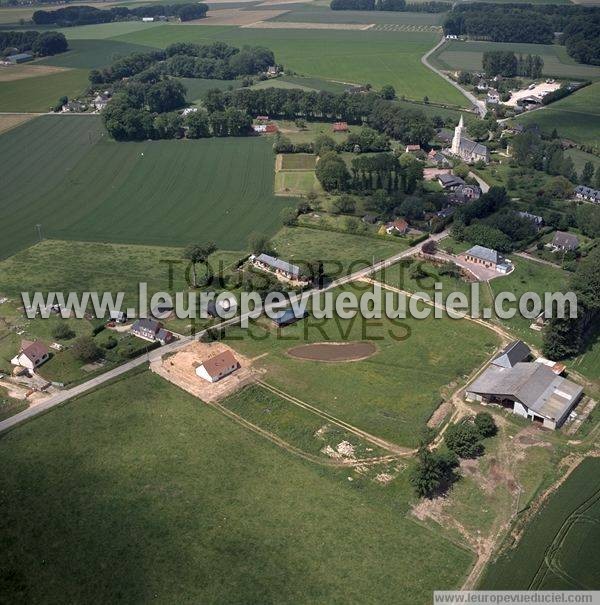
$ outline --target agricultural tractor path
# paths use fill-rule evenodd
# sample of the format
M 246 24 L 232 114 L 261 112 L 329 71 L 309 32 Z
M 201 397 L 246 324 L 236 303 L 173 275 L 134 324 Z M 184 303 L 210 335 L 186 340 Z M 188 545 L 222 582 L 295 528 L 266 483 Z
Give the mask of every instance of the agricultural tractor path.
M 181 339 L 147 354 L 132 360 L 99 376 L 74 387 L 57 393 L 40 403 L 8 418 L 0 423 L 0 434 L 51 409 L 104 384 L 148 362 L 155 361 L 166 354 L 174 352 L 184 347 L 192 340 L 199 339 L 211 331 L 236 324 L 243 320 L 255 319 L 263 312 L 250 312 L 241 316 L 235 317 L 190 336 Z M 405 258 L 414 254 L 417 249 L 418 244 L 370 266 L 333 281 L 322 289 L 314 288 L 290 297 L 287 306 L 304 302 L 309 300 L 311 296 L 319 292 L 324 292 L 364 278 L 371 274 L 386 268 Z M 429 239 L 436 242 L 448 236 L 448 230 L 432 235 Z M 276 310 L 281 305 L 272 305 L 269 309 Z
M 445 44 L 445 39 L 443 36 L 439 43 L 431 49 L 424 55 L 421 57 L 421 61 L 424 65 L 457 89 L 470 101 L 480 117 L 483 118 L 486 113 L 486 107 L 484 102 L 478 99 L 471 93 L 462 87 L 443 72 L 435 67 L 429 62 L 429 58 L 431 55 Z

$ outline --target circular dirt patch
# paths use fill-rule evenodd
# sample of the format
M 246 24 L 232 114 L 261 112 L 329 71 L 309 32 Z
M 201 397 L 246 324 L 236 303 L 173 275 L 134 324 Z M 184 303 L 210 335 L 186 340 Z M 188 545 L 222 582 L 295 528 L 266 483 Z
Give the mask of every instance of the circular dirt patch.
M 343 342 L 339 343 L 329 342 L 309 344 L 295 347 L 288 350 L 287 354 L 294 358 L 317 361 L 328 362 L 338 362 L 359 361 L 370 357 L 377 352 L 377 348 L 374 343 L 367 341 L 359 341 L 355 342 Z

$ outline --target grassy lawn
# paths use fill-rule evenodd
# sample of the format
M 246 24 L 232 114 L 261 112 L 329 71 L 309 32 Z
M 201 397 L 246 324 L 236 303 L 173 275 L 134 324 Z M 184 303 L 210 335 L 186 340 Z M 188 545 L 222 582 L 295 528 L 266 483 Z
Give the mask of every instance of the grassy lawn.
M 3 514 L 0 522 L 4 543 L 1 555 L 0 594 L 3 602 L 30 602 L 145 602 L 158 598 L 167 602 L 226 603 L 396 603 L 400 593 L 417 605 L 430 603 L 432 590 L 458 587 L 472 562 L 472 555 L 406 517 L 409 497 L 404 473 L 385 487 L 352 472 L 355 481 L 346 480 L 351 471 L 328 471 L 291 456 L 150 373 L 144 372 L 121 380 L 43 416 L 2 437 L 0 448 L 5 469 L 2 481 Z
M 279 226 L 280 210 L 293 202 L 273 194 L 273 153 L 268 139 L 257 137 L 179 141 L 175 140 L 117 143 L 107 138 L 97 116 L 47 116 L 27 123 L 0 136 L 0 153 L 5 157 L 2 212 L 10 211 L 3 221 L 4 236 L 0 244 L 0 257 L 7 256 L 35 241 L 34 225 L 42 224 L 44 236 L 60 239 L 155 245 L 182 246 L 192 242 L 212 239 L 223 249 L 240 250 L 245 249 L 248 234 L 255 230 L 273 234 Z
M 318 320 L 312 317 L 287 327 L 278 334 L 265 320 L 246 331 L 236 328 L 227 332 L 226 339 L 230 345 L 251 357 L 267 353 L 257 361 L 258 366 L 266 370 L 264 380 L 333 415 L 362 429 L 401 445 L 414 447 L 427 420 L 442 400 L 458 387 L 457 383 L 483 362 L 497 344 L 496 335 L 486 328 L 463 320 L 437 319 L 375 320 L 365 321 L 359 318 L 344 320 Z M 294 359 L 285 353 L 289 348 L 304 343 L 329 341 L 334 342 L 372 340 L 379 351 L 366 360 L 349 363 L 327 363 Z M 364 284 L 351 290 L 359 294 L 371 288 Z
M 0 262 L 0 293 L 13 297 L 19 296 L 22 291 L 42 291 L 83 292 L 88 291 L 124 293 L 125 305 L 136 305 L 138 301 L 138 283 L 147 282 L 149 292 L 172 291 L 186 291 L 189 286 L 186 276 L 189 262 L 182 260 L 182 248 L 127 245 L 51 240 L 46 240 Z M 232 266 L 241 256 L 239 252 L 218 251 L 210 257 L 209 263 L 214 274 L 230 275 Z M 169 266 L 172 266 L 172 288 L 169 282 Z M 198 276 L 205 274 L 199 266 Z
M 399 238 L 375 238 L 303 227 L 285 227 L 273 238 L 273 244 L 278 255 L 292 262 L 313 261 L 323 261 L 325 272 L 332 277 L 342 275 L 359 269 L 400 252 L 407 247 L 406 242 Z
M 226 90 L 232 88 L 238 88 L 240 84 L 240 80 L 222 80 L 195 78 L 177 78 L 186 87 L 186 99 L 189 103 L 200 104 L 203 96 L 208 90 L 217 88 L 219 89 Z
M 599 149 L 598 141 L 600 137 L 600 82 L 596 82 L 569 96 L 548 106 L 541 110 L 532 112 L 519 117 L 518 121 L 524 124 L 537 124 L 543 132 L 550 134 L 555 127 L 560 136 L 568 138 L 580 143 L 594 146 Z
M 597 573 L 599 558 L 597 544 L 600 539 L 600 503 L 597 478 L 600 467 L 600 460 L 596 458 L 587 458 L 549 499 L 538 515 L 530 522 L 517 546 L 504 552 L 488 569 L 479 588 L 491 590 L 515 589 L 532 590 L 590 590 L 597 585 Z
M 73 69 L 48 75 L 11 81 L 0 82 L 0 107 L 2 111 L 13 112 L 48 112 L 57 103 L 60 97 L 65 96 L 71 98 L 81 94 L 88 84 L 88 71 L 81 69 Z
M 315 169 L 316 163 L 316 156 L 312 154 L 297 154 L 282 154 L 282 163 L 281 170 L 306 170 L 311 171 Z
M 427 95 L 431 100 L 464 106 L 466 99 L 455 89 L 424 66 L 419 59 L 437 42 L 439 34 L 431 32 L 401 32 L 320 30 L 266 30 L 246 28 L 217 28 L 195 25 L 164 25 L 116 37 L 116 39 L 151 46 L 164 46 L 177 41 L 189 41 L 200 42 L 218 39 L 236 46 L 260 44 L 273 50 L 278 61 L 301 75 L 360 84 L 370 83 L 377 88 L 389 83 L 394 86 L 398 95 L 404 95 L 408 98 L 420 100 Z
M 283 170 L 275 173 L 275 192 L 280 195 L 304 196 L 311 192 L 322 193 L 323 190 L 316 176 L 314 171 L 287 171 Z
M 460 69 L 474 71 L 481 70 L 483 52 L 497 50 L 508 50 L 523 54 L 534 54 L 542 56 L 544 63 L 544 75 L 564 78 L 593 79 L 600 78 L 600 67 L 577 63 L 572 58 L 568 56 L 563 46 L 520 43 L 505 43 L 481 41 L 465 41 L 453 40 L 448 42 L 432 55 L 432 62 L 439 68 L 447 70 L 455 70 Z
M 539 295 L 544 305 L 544 292 L 553 292 L 562 291 L 566 286 L 568 275 L 560 269 L 511 255 L 510 257 L 516 269 L 510 274 L 490 281 L 490 286 L 495 296 L 504 291 L 513 293 L 518 298 L 528 292 L 534 292 Z M 522 317 L 518 311 L 512 319 L 500 320 L 503 325 L 508 328 L 518 337 L 539 347 L 542 342 L 542 334 L 529 328 L 533 320 Z

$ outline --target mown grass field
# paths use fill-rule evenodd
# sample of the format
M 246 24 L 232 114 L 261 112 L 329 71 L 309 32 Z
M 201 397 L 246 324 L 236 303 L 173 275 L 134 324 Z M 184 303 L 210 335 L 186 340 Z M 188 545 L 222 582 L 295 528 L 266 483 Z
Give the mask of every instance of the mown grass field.
M 397 603 L 399 593 L 418 605 L 430 603 L 432 589 L 458 587 L 472 562 L 471 554 L 411 520 L 407 514 L 409 498 L 405 472 L 385 487 L 354 474 L 354 482 L 347 481 L 349 471 L 326 470 L 292 456 L 146 371 L 124 379 L 37 419 L 2 437 L 0 449 L 5 468 L 1 479 L 3 512 L 0 525 L 4 539 L 1 553 L 0 592 L 2 602 L 146 602 L 158 598 L 167 602 L 226 603 Z
M 550 134 L 555 127 L 560 136 L 571 139 L 579 143 L 595 146 L 600 149 L 600 82 L 596 82 L 569 96 L 540 110 L 528 113 L 519 117 L 518 121 L 524 124 L 537 124 L 543 132 Z
M 17 80 L 0 82 L 0 111 L 9 112 L 47 112 L 51 110 L 62 96 L 74 97 L 82 93 L 88 84 L 88 71 L 83 69 L 72 69 L 48 75 Z
M 113 39 L 151 46 L 164 46 L 177 41 L 189 41 L 200 42 L 218 39 L 237 46 L 250 45 L 263 45 L 273 50 L 278 61 L 299 74 L 340 81 L 363 84 L 367 82 L 378 88 L 386 84 L 392 84 L 400 96 L 420 100 L 427 95 L 431 100 L 464 106 L 467 101 L 459 92 L 421 64 L 420 59 L 437 41 L 439 34 L 427 32 L 413 33 L 325 30 L 267 30 L 244 28 L 219 28 L 197 25 L 166 25 L 119 36 Z
M 225 341 L 246 356 L 253 357 L 266 354 L 255 362 L 266 370 L 265 381 L 359 428 L 403 446 L 415 447 L 428 419 L 444 398 L 450 395 L 464 378 L 484 362 L 497 345 L 497 335 L 484 327 L 461 320 L 439 318 L 395 320 L 381 319 L 317 319 L 311 317 L 283 329 L 280 334 L 265 320 L 247 330 L 233 328 L 226 333 Z M 379 351 L 368 359 L 354 362 L 326 363 L 292 358 L 285 353 L 291 347 L 312 342 L 344 342 L 371 339 Z M 372 289 L 369 285 L 361 284 L 350 287 L 349 291 L 359 295 Z
M 136 305 L 138 301 L 138 282 L 147 282 L 149 292 L 165 292 L 186 291 L 189 286 L 188 278 L 189 264 L 182 257 L 182 248 L 52 240 L 45 240 L 0 262 L 0 293 L 12 297 L 18 297 L 22 291 L 39 291 L 46 292 L 57 290 L 64 292 L 124 292 L 126 305 Z M 214 275 L 230 275 L 232 268 L 241 255 L 237 252 L 218 251 L 209 258 L 209 265 Z M 206 275 L 206 270 L 199 266 L 197 272 L 198 277 Z
M 314 171 L 278 171 L 275 176 L 275 191 L 277 195 L 304 196 L 311 192 L 322 193 L 322 188 L 318 180 L 315 175 Z
M 97 116 L 48 116 L 33 120 L 0 136 L 0 152 L 6 159 L 1 210 L 7 214 L 3 224 L 5 236 L 0 243 L 0 257 L 5 257 L 36 241 L 34 226 L 41 223 L 45 237 L 71 240 L 175 246 L 211 239 L 222 249 L 245 250 L 248 233 L 257 230 L 272 234 L 278 229 L 280 209 L 293 202 L 273 194 L 273 153 L 268 140 L 259 137 L 130 143 L 117 143 L 108 139 Z
M 600 67 L 581 64 L 576 62 L 568 56 L 563 46 L 519 43 L 504 43 L 480 41 L 463 41 L 453 40 L 448 42 L 432 55 L 431 59 L 434 64 L 441 69 L 450 70 L 469 70 L 473 71 L 482 69 L 482 57 L 484 52 L 495 50 L 508 50 L 523 54 L 536 54 L 542 56 L 544 63 L 543 75 L 567 78 L 584 79 L 600 79 Z
M 488 569 L 479 588 L 491 590 L 590 590 L 598 588 L 598 568 L 600 556 L 597 546 L 600 536 L 600 495 L 597 478 L 600 471 L 600 458 L 587 458 L 549 499 L 527 527 L 516 548 L 505 551 Z

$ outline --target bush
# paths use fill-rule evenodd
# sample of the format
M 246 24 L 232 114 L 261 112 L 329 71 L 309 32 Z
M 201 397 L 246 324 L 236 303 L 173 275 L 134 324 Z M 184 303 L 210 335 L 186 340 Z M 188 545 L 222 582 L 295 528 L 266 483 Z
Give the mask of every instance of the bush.
M 447 430 L 445 436 L 445 441 L 448 448 L 457 455 L 462 458 L 474 458 L 483 454 L 484 448 L 480 441 L 481 436 L 474 424 L 464 423 L 450 425 Z
M 108 350 L 114 349 L 118 344 L 118 342 L 116 338 L 112 335 L 111 334 L 103 345 L 104 348 Z
M 73 345 L 72 350 L 75 357 L 80 360 L 87 363 L 95 361 L 101 357 L 101 350 L 90 336 L 84 336 L 77 339 Z
M 67 340 L 72 338 L 75 336 L 75 332 L 65 323 L 58 323 L 52 330 L 52 336 L 56 339 L 63 340 Z
M 458 465 L 458 460 L 455 454 L 451 452 L 431 452 L 425 447 L 421 447 L 419 451 L 417 465 L 411 469 L 409 476 L 409 481 L 418 497 L 426 497 L 430 498 L 444 489 L 460 477 L 455 470 Z
M 475 416 L 474 423 L 475 428 L 477 429 L 482 439 L 483 438 L 491 437 L 496 434 L 498 429 L 496 424 L 492 416 L 487 412 L 480 412 Z

